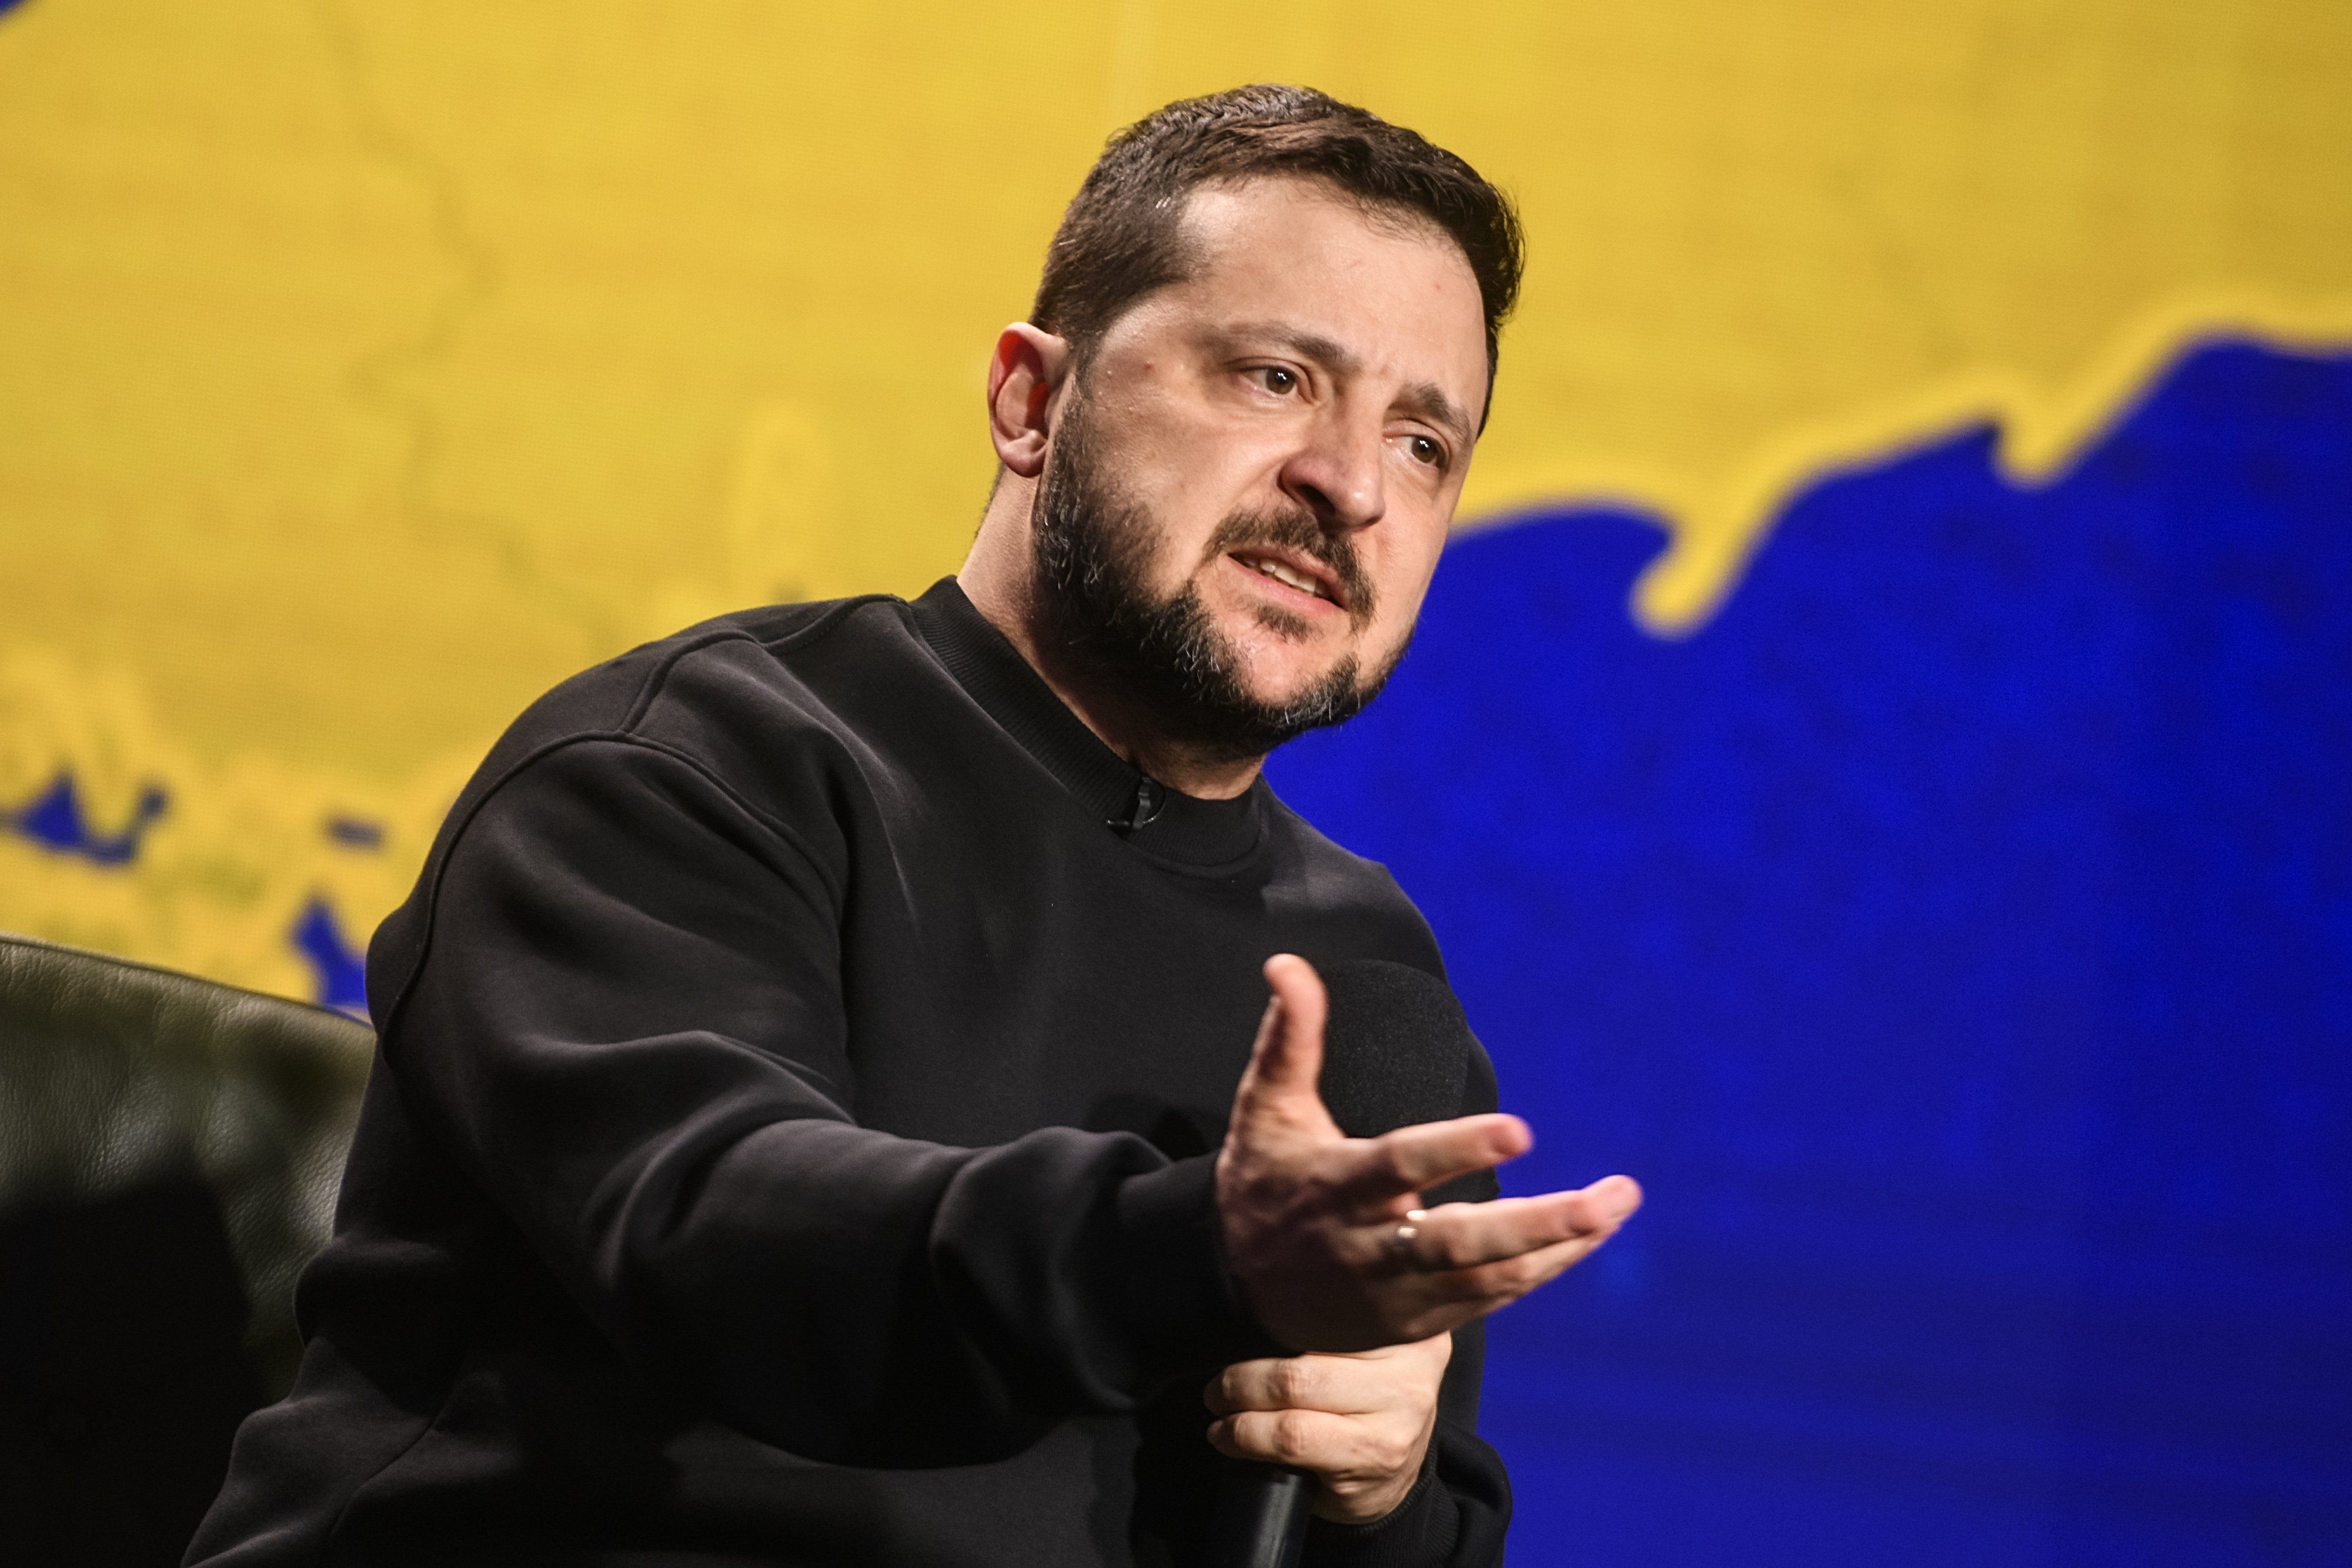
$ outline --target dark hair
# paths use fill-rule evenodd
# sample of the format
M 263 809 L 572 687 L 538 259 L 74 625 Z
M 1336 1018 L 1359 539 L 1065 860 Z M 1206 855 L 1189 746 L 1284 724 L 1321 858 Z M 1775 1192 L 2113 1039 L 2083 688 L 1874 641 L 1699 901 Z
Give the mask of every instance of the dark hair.
M 1067 208 L 1049 248 L 1030 319 L 1071 342 L 1081 362 L 1117 317 L 1150 291 L 1182 279 L 1190 267 L 1179 229 L 1187 194 L 1199 186 L 1270 176 L 1313 179 L 1374 210 L 1427 221 L 1455 243 L 1470 266 L 1482 297 L 1491 392 L 1500 325 L 1517 299 L 1523 265 L 1522 231 L 1511 202 L 1461 158 L 1398 126 L 1308 88 L 1259 84 L 1174 102 L 1114 134 Z

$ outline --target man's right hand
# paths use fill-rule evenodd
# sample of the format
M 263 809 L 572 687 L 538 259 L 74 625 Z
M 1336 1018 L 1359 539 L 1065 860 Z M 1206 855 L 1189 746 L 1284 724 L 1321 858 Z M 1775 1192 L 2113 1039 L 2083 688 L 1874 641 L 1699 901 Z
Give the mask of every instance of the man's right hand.
M 1577 1190 L 1418 1211 L 1420 1192 L 1515 1157 L 1532 1146 L 1532 1134 L 1517 1116 L 1487 1114 L 1401 1128 L 1373 1139 L 1349 1139 L 1339 1131 L 1318 1094 L 1327 1002 L 1323 983 L 1305 959 L 1278 954 L 1264 968 L 1272 996 L 1239 1088 L 1216 1170 L 1216 1189 L 1228 1259 L 1259 1322 L 1278 1340 L 1298 1351 L 1347 1352 L 1424 1340 L 1525 1296 L 1594 1249 L 1640 1205 L 1641 1190 L 1628 1176 L 1612 1176 Z

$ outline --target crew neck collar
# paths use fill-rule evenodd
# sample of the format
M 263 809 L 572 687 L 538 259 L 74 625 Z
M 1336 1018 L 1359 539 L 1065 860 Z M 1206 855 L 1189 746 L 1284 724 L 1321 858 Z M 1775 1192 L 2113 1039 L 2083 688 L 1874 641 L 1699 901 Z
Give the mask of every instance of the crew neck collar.
M 1242 794 L 1227 800 L 1187 795 L 1159 782 L 1119 758 L 1068 707 L 1006 637 L 973 605 L 953 576 L 938 582 L 910 605 L 917 629 L 960 686 L 1093 816 L 1139 851 L 1185 866 L 1204 869 L 1237 863 L 1254 852 L 1262 839 L 1267 788 L 1262 775 Z

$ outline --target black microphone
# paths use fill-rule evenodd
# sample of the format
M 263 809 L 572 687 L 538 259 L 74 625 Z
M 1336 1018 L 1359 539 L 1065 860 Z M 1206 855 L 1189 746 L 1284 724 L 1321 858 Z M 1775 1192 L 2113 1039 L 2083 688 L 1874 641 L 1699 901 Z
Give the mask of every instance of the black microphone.
M 1474 1040 L 1458 1001 L 1445 983 L 1420 969 L 1384 959 L 1354 959 L 1337 962 L 1319 971 L 1330 999 L 1318 1092 L 1341 1131 L 1352 1137 L 1370 1137 L 1403 1126 L 1451 1119 L 1460 1113 Z M 1312 1477 L 1305 1471 L 1261 1462 L 1228 1459 L 1209 1521 L 1203 1568 L 1297 1568 L 1310 1511 Z

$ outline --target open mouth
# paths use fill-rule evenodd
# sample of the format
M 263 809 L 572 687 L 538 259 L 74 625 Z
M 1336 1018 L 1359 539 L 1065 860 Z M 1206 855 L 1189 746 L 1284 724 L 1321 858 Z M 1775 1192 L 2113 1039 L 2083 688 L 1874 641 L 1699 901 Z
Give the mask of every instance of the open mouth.
M 1344 605 L 1335 581 L 1301 561 L 1253 551 L 1234 551 L 1230 558 L 1239 565 L 1292 589 L 1343 609 Z

